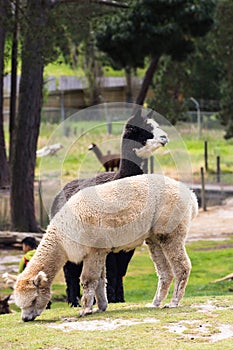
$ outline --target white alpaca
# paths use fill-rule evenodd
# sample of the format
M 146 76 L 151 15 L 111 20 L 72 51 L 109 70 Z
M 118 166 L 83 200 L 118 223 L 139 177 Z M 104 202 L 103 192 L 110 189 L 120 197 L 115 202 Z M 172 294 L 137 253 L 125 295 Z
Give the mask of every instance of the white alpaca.
M 151 306 L 158 307 L 166 296 L 173 278 L 175 278 L 175 283 L 173 296 L 169 307 L 176 307 L 184 294 L 191 268 L 191 264 L 185 249 L 185 239 L 190 227 L 191 221 L 197 214 L 198 208 L 196 196 L 183 184 L 167 177 L 153 174 L 135 176 L 100 185 L 87 188 L 75 194 L 53 218 L 35 254 L 24 271 L 18 278 L 15 288 L 15 299 L 17 304 L 22 310 L 22 320 L 31 321 L 42 312 L 50 298 L 50 288 L 55 275 L 67 260 L 77 263 L 83 260 L 83 268 L 81 279 L 83 291 L 81 316 L 92 313 L 93 300 L 95 295 L 99 312 L 107 309 L 107 302 L 105 290 L 105 258 L 110 251 L 129 250 L 139 246 L 145 241 L 149 248 L 151 257 L 155 265 L 159 278 L 157 290 Z

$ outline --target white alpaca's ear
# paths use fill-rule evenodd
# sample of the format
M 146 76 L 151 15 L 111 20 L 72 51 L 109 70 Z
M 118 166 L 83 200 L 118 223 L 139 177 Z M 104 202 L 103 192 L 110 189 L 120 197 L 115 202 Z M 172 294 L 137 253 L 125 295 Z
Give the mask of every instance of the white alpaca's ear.
M 48 279 L 45 273 L 46 272 L 40 271 L 37 275 L 33 281 L 33 284 L 37 287 L 44 287 L 47 283 Z

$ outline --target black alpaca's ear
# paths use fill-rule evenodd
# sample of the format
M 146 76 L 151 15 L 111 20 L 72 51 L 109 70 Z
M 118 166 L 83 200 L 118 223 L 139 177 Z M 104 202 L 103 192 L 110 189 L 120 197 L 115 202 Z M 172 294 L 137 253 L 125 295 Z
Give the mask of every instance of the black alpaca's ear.
M 149 119 L 153 118 L 153 114 L 154 112 L 152 109 L 145 117 L 145 119 Z
M 139 127 L 142 123 L 143 122 L 143 118 L 141 114 L 141 110 L 142 109 L 138 108 L 137 109 L 134 114 L 135 115 L 133 115 L 129 118 L 125 127 L 126 131 L 127 129 L 131 129 L 135 127 Z
M 132 120 L 137 126 L 139 122 L 140 124 L 142 120 L 142 113 L 141 108 L 138 108 L 135 113 L 132 117 Z

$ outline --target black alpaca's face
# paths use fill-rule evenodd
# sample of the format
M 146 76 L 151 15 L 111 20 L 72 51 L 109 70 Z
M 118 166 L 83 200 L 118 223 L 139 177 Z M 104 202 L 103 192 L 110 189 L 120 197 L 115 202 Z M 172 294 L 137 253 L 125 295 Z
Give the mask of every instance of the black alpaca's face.
M 167 135 L 159 126 L 153 119 L 149 118 L 143 117 L 137 115 L 132 117 L 128 124 L 126 125 L 124 138 L 129 139 L 135 142 L 136 146 L 135 146 L 134 150 L 137 156 L 143 159 L 149 158 L 158 148 L 164 146 L 168 143 L 168 139 Z
M 168 143 L 168 139 L 167 135 L 159 126 L 153 119 L 146 119 L 144 127 L 144 132 L 143 130 L 142 134 L 144 137 L 140 143 L 142 144 L 142 147 L 134 149 L 137 156 L 143 159 L 150 158 L 157 149 L 164 146 Z

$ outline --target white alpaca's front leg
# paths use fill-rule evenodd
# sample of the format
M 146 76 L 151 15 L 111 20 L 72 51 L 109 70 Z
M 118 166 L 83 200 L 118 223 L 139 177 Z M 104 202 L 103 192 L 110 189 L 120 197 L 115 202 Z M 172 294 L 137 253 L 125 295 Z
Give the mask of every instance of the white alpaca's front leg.
M 106 253 L 101 250 L 102 249 L 97 249 L 93 248 L 89 254 L 85 258 L 83 262 L 83 267 L 81 277 L 81 282 L 83 290 L 82 305 L 82 310 L 80 313 L 80 317 L 93 313 L 93 309 L 94 295 L 96 294 L 97 298 L 98 310 L 96 311 L 105 311 L 107 307 L 107 302 L 104 290 L 105 286 L 105 280 L 104 275 L 105 277 L 104 269 L 105 263 Z
M 98 285 L 98 281 L 90 281 L 86 280 L 81 282 L 83 290 L 83 295 L 81 300 L 82 304 L 82 309 L 79 314 L 80 317 L 88 315 L 93 313 L 93 306 L 95 290 L 97 285 Z
M 99 280 L 98 286 L 97 286 L 95 294 L 98 308 L 97 311 L 98 312 L 102 312 L 106 310 L 108 305 L 107 297 L 106 292 L 106 278 L 105 265 L 102 271 L 101 276 Z

